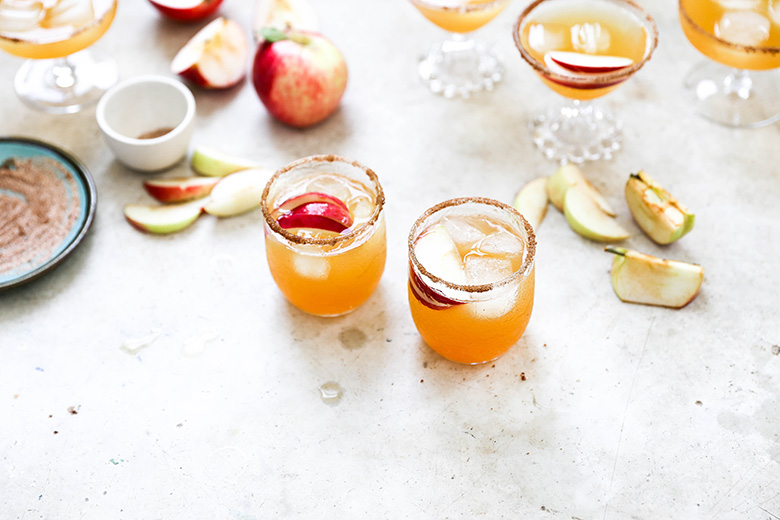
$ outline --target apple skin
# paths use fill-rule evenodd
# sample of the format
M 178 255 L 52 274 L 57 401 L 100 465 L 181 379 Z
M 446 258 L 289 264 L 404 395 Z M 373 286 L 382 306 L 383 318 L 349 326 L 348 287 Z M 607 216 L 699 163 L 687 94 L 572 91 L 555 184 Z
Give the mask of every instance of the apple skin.
M 184 8 L 180 8 L 169 6 L 154 0 L 149 0 L 152 5 L 162 14 L 169 19 L 181 22 L 194 22 L 205 18 L 215 13 L 219 8 L 223 0 L 204 0 L 194 7 Z
M 161 202 L 166 203 L 183 202 L 204 197 L 209 194 L 219 180 L 217 177 L 188 177 L 184 178 L 155 179 L 143 181 L 143 185 L 149 195 Z
M 350 227 L 354 222 L 348 210 L 342 206 L 328 202 L 311 201 L 296 207 L 292 210 L 279 216 L 276 221 L 283 229 L 306 228 L 312 228 L 339 233 Z
M 337 109 L 347 85 L 348 75 L 346 63 L 340 51 L 325 37 L 315 32 L 290 30 L 285 32 L 286 38 L 275 41 L 264 40 L 258 47 L 252 67 L 252 80 L 259 98 L 270 114 L 279 121 L 296 128 L 304 128 L 323 121 Z

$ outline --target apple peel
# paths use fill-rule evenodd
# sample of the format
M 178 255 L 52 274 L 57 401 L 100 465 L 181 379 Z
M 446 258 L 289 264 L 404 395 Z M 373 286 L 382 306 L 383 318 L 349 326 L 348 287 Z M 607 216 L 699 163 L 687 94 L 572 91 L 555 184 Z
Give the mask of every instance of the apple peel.
M 166 178 L 145 180 L 143 185 L 149 195 L 163 203 L 171 203 L 182 202 L 202 198 L 209 194 L 220 178 L 212 177 L 195 177 Z
M 629 58 L 617 56 L 597 55 L 577 52 L 563 51 L 549 51 L 545 57 L 545 62 L 548 55 L 551 61 L 569 71 L 584 74 L 607 73 L 630 67 L 634 62 Z
M 276 220 L 279 225 L 284 229 L 305 228 L 317 229 L 339 233 L 350 227 L 353 221 L 348 209 L 344 206 L 334 204 L 330 202 L 311 201 L 300 205 L 291 210 L 280 215 Z

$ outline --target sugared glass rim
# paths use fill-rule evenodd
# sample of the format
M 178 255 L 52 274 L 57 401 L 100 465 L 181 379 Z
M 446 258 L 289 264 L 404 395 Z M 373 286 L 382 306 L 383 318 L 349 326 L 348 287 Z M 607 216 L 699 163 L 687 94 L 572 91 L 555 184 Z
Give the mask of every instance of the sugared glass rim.
M 536 244 L 535 234 L 532 226 L 519 211 L 507 204 L 493 199 L 481 197 L 462 197 L 448 200 L 435 205 L 424 212 L 413 224 L 408 237 L 408 243 L 409 257 L 414 267 L 427 278 L 435 283 L 443 285 L 449 289 L 471 293 L 481 293 L 510 284 L 517 280 L 527 277 L 534 263 Z M 524 226 L 527 238 L 525 246 L 525 257 L 522 266 L 508 277 L 491 283 L 476 285 L 460 285 L 441 278 L 429 272 L 417 259 L 414 249 L 414 244 L 417 237 L 416 233 L 423 223 L 432 215 L 446 208 L 462 205 L 470 203 L 493 206 L 506 211 L 520 219 Z
M 651 32 L 648 36 L 650 43 L 642 60 L 626 68 L 611 72 L 589 74 L 585 77 L 580 77 L 558 74 L 550 70 L 545 64 L 538 61 L 525 49 L 521 42 L 520 31 L 521 25 L 525 19 L 540 3 L 557 0 L 534 0 L 519 16 L 513 27 L 513 35 L 516 46 L 524 60 L 530 64 L 538 73 L 553 80 L 561 81 L 575 85 L 571 87 L 576 89 L 578 84 L 588 85 L 601 84 L 605 87 L 621 82 L 635 73 L 650 59 L 658 43 L 658 30 L 654 20 L 642 7 L 630 0 L 601 0 L 607 2 L 629 6 L 635 10 L 636 14 L 640 14 L 646 26 L 650 28 Z
M 507 3 L 512 0 L 495 0 L 491 2 L 486 2 L 478 4 L 469 4 L 457 6 L 445 6 L 433 4 L 426 0 L 411 0 L 412 3 L 420 5 L 432 10 L 447 11 L 457 11 L 461 12 L 465 9 L 466 12 L 472 12 L 486 10 L 495 6 Z
M 721 45 L 740 51 L 748 53 L 764 53 L 773 55 L 780 53 L 780 46 L 762 46 L 764 47 L 744 45 L 721 39 L 703 28 L 692 19 L 683 5 L 682 0 L 678 0 L 679 14 L 690 24 L 693 29 L 701 34 L 708 39 L 716 42 Z
M 370 169 L 358 162 L 336 155 L 330 154 L 328 155 L 314 155 L 299 159 L 276 171 L 268 181 L 263 191 L 261 201 L 261 209 L 266 223 L 273 231 L 287 240 L 296 244 L 332 246 L 349 240 L 353 240 L 369 232 L 378 220 L 384 206 L 385 196 L 377 175 Z M 271 215 L 266 203 L 272 185 L 282 176 L 302 166 L 314 163 L 324 163 L 327 162 L 341 162 L 362 170 L 373 184 L 376 190 L 375 208 L 369 220 L 347 233 L 328 238 L 316 238 L 300 236 L 281 227 Z

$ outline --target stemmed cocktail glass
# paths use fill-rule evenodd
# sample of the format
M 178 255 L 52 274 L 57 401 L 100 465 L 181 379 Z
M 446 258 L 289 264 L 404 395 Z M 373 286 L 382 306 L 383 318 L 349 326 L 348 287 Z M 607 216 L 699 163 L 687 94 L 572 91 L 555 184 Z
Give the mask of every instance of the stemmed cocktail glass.
M 102 36 L 112 23 L 117 7 L 117 0 L 0 0 L 0 49 L 19 57 L 28 58 L 15 77 L 15 89 L 21 100 L 34 108 L 53 113 L 73 113 L 97 101 L 103 93 L 118 80 L 118 70 L 112 58 L 84 50 Z
M 433 45 L 427 53 L 420 58 L 417 68 L 420 76 L 433 92 L 449 97 L 459 96 L 466 97 L 475 92 L 492 89 L 493 85 L 503 78 L 503 66 L 500 54 L 492 47 L 484 42 L 472 39 L 469 34 L 485 25 L 499 14 L 508 4 L 510 0 L 411 0 L 413 4 L 427 19 L 450 33 L 446 39 Z
M 515 42 L 523 58 L 531 65 L 547 86 L 569 100 L 566 105 L 550 110 L 532 120 L 531 127 L 534 142 L 548 158 L 566 162 L 581 163 L 588 160 L 609 159 L 621 144 L 621 124 L 609 112 L 591 101 L 610 92 L 640 69 L 650 58 L 657 44 L 657 28 L 652 18 L 641 8 L 629 0 L 535 0 L 521 14 L 514 27 Z
M 780 78 L 776 72 L 780 67 L 780 3 L 769 0 L 679 0 L 679 14 L 682 28 L 689 41 L 703 54 L 714 61 L 700 64 L 691 70 L 685 80 L 686 90 L 691 94 L 696 112 L 714 122 L 733 127 L 759 127 L 780 120 Z

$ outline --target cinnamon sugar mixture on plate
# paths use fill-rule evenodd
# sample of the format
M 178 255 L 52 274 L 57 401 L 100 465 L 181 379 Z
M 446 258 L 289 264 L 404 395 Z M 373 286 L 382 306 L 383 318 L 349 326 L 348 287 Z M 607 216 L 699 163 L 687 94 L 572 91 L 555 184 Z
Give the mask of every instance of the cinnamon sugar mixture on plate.
M 72 173 L 56 161 L 45 157 L 29 158 L 11 158 L 0 164 L 0 275 L 21 268 L 34 269 L 48 261 L 67 237 L 78 218 L 80 202 L 78 188 Z

